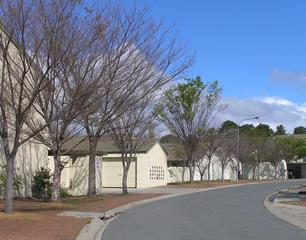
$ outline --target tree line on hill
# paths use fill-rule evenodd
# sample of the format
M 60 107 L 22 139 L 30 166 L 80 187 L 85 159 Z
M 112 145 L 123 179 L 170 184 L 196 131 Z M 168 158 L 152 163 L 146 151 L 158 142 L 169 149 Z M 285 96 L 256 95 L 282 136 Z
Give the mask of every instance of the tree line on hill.
M 247 130 L 245 129 L 251 130 L 257 134 L 260 132 L 264 133 L 266 136 L 270 136 L 275 135 L 275 136 L 280 135 L 286 135 L 287 133 L 285 128 L 284 125 L 281 124 L 277 126 L 275 131 L 267 124 L 259 124 L 259 125 L 255 127 L 251 124 L 245 124 L 239 127 L 241 131 Z M 221 129 L 236 129 L 238 128 L 238 124 L 233 121 L 229 120 L 226 120 L 226 121 L 222 123 Z M 303 126 L 298 126 L 294 128 L 293 133 L 294 134 L 306 134 L 306 128 Z

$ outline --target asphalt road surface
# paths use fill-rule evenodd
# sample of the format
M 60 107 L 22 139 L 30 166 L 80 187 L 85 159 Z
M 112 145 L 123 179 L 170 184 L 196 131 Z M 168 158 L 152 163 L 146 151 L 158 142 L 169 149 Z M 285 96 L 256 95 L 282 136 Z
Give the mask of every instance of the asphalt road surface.
M 306 240 L 306 231 L 298 228 L 276 217 L 266 210 L 263 204 L 264 198 L 272 192 L 302 183 L 296 181 L 290 182 L 247 185 L 208 191 L 162 200 L 136 207 L 122 213 L 109 225 L 103 235 L 102 240 L 275 240 Z

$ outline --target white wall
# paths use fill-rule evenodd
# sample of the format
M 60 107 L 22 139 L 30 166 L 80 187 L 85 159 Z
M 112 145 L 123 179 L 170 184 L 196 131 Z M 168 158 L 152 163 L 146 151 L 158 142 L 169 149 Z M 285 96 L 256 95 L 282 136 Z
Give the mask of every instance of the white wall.
M 61 156 L 62 161 L 68 161 L 64 168 L 62 172 L 61 179 L 61 187 L 66 188 L 69 194 L 76 196 L 86 195 L 88 188 L 88 170 L 89 156 L 77 157 L 74 162 L 70 156 Z M 102 192 L 102 170 L 101 165 L 102 157 L 96 155 L 96 190 L 98 194 Z M 54 161 L 52 156 L 49 156 L 49 164 L 48 166 L 52 173 L 54 170 Z
M 32 177 L 35 171 L 39 170 L 42 167 L 46 168 L 48 165 L 48 151 L 46 146 L 41 144 L 31 142 L 27 142 L 19 147 L 15 160 L 15 168 L 16 174 L 22 176 L 22 183 L 21 187 L 20 192 L 15 192 L 15 196 L 30 197 L 32 196 L 31 183 L 32 185 Z M 0 152 L 0 161 L 1 165 L 5 164 L 6 166 L 6 161 L 3 153 L 2 144 L 0 144 L 1 149 Z
M 221 178 L 222 173 L 221 166 L 217 158 L 215 157 L 211 160 L 210 173 L 211 180 L 220 180 Z M 182 182 L 182 178 L 183 168 L 181 167 L 168 167 L 169 176 L 168 181 L 168 183 L 178 182 Z M 236 178 L 236 171 L 233 170 L 229 164 L 226 168 L 224 174 L 224 179 L 227 180 L 235 180 Z M 195 168 L 194 180 L 197 181 L 201 180 L 200 175 L 198 168 Z M 184 181 L 189 181 L 190 177 L 189 176 L 189 170 L 187 166 L 185 169 L 184 177 Z M 207 180 L 208 178 L 208 171 L 206 170 L 204 174 L 204 176 L 203 180 Z M 203 159 L 203 163 L 207 165 L 207 159 Z
M 262 162 L 259 167 L 259 169 L 256 169 L 255 179 L 258 179 L 258 174 L 260 179 L 275 179 L 275 167 L 270 164 L 272 163 L 266 162 Z M 178 182 L 182 182 L 182 177 L 183 167 L 169 167 L 168 170 L 169 174 L 168 183 Z M 217 158 L 214 158 L 211 163 L 211 167 L 210 172 L 211 180 L 221 180 L 221 167 L 219 162 Z M 232 168 L 230 164 L 225 168 L 224 179 L 227 180 L 236 180 L 236 171 Z M 196 181 L 200 180 L 200 174 L 197 168 L 193 179 Z M 245 169 L 248 179 L 252 179 L 252 173 L 251 169 Z M 189 171 L 187 167 L 184 176 L 184 181 L 189 181 Z M 277 178 L 279 178 L 280 172 L 280 167 L 278 166 L 276 170 L 277 174 Z M 204 180 L 208 180 L 208 174 L 207 169 L 204 175 Z M 303 172 L 305 176 L 301 176 L 306 178 L 306 166 L 303 166 Z M 204 161 L 205 163 L 205 158 Z
M 150 187 L 161 186 L 166 185 L 169 177 L 167 169 L 167 157 L 165 153 L 158 142 L 146 153 L 140 153 L 136 155 L 137 188 L 145 188 Z M 88 156 L 82 157 L 78 157 L 76 161 L 72 164 L 72 159 L 68 156 L 62 156 L 62 161 L 69 161 L 62 172 L 61 179 L 61 183 L 62 187 L 67 188 L 69 193 L 73 195 L 86 195 L 88 186 Z M 103 183 L 102 179 L 103 159 L 102 157 L 97 157 L 96 160 L 100 163 L 96 165 L 97 183 L 97 192 L 100 193 L 102 192 L 102 187 Z M 52 173 L 54 170 L 54 164 L 53 157 L 49 156 L 48 168 L 50 168 Z M 120 154 L 116 153 L 110 153 L 103 157 L 108 158 L 120 158 Z M 123 167 L 120 165 L 121 169 Z
M 261 164 L 260 162 L 259 169 L 258 167 L 255 171 L 255 179 L 258 179 L 259 176 L 259 179 L 273 179 L 275 178 L 275 168 L 271 163 L 267 162 L 262 162 Z M 245 176 L 247 176 L 249 180 L 253 178 L 253 171 L 249 168 L 250 169 L 246 168 L 244 169 L 245 173 Z M 279 176 L 279 166 L 276 170 L 277 170 L 277 179 Z
M 169 177 L 167 169 L 167 156 L 158 142 L 146 153 L 142 153 L 137 156 L 137 187 L 142 188 L 160 186 L 166 185 Z

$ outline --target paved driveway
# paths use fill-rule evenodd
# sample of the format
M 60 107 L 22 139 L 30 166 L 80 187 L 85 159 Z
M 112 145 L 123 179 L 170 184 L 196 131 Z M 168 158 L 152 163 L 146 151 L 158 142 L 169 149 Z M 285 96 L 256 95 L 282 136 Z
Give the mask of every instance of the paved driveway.
M 302 183 L 296 181 L 291 182 L 259 184 L 231 187 L 230 188 L 207 191 L 159 201 L 133 208 L 123 213 L 110 224 L 103 235 L 102 240 L 271 240 L 306 240 L 306 231 L 300 229 L 283 221 L 274 216 L 264 208 L 263 203 L 264 198 L 270 193 L 277 190 Z

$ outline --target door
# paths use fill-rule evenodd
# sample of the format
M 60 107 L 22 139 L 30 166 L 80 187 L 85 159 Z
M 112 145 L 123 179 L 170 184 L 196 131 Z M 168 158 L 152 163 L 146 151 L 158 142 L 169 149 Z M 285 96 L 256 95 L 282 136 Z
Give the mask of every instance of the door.
M 302 173 L 301 168 L 301 166 L 299 165 L 292 165 L 294 164 L 290 165 L 289 163 L 288 168 L 288 178 L 292 179 L 292 178 L 296 179 L 297 178 L 301 178 Z
M 121 158 L 103 158 L 102 165 L 102 183 L 103 187 L 111 188 L 112 187 L 117 188 L 122 187 L 122 183 L 123 169 L 122 165 Z M 134 159 L 131 163 L 128 174 L 127 183 L 127 184 L 129 188 L 135 188 L 136 186 L 136 166 L 135 161 Z

